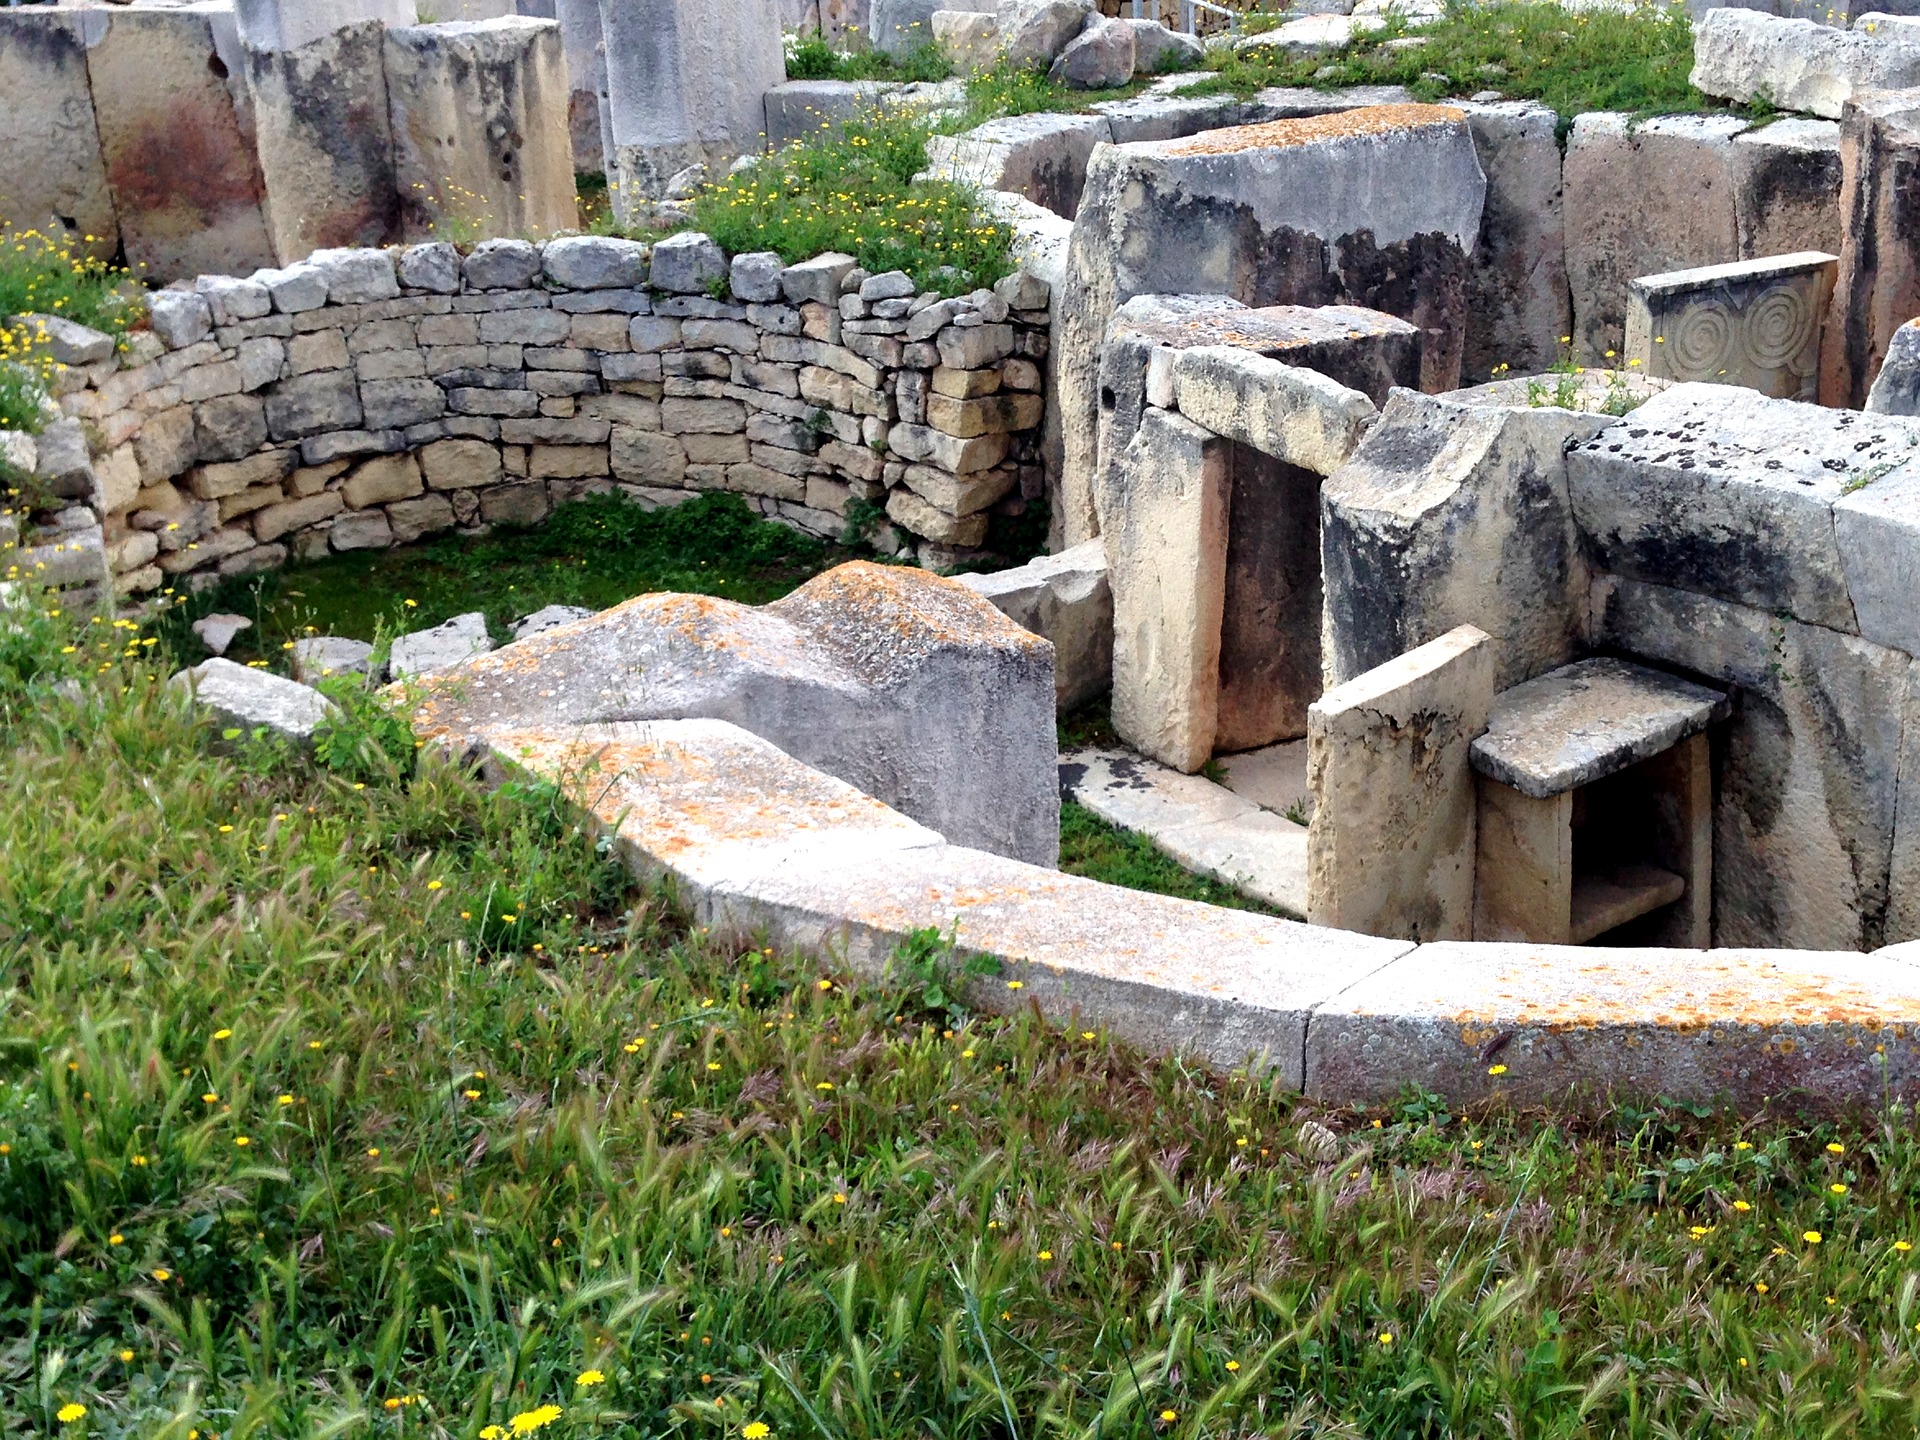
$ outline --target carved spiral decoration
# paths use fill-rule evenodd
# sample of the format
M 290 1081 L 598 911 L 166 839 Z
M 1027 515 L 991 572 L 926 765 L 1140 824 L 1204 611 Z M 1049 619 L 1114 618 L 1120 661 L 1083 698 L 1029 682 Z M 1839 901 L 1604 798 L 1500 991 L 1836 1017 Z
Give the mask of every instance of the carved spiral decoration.
M 1666 329 L 1666 344 L 1675 377 L 1684 380 L 1709 380 L 1738 364 L 1740 322 L 1723 303 L 1717 300 L 1703 300 L 1668 318 Z
M 1767 370 L 1787 367 L 1799 358 L 1814 336 L 1817 320 L 1810 305 L 1807 287 L 1800 285 L 1783 285 L 1772 288 L 1747 307 L 1745 319 L 1745 347 L 1749 364 Z

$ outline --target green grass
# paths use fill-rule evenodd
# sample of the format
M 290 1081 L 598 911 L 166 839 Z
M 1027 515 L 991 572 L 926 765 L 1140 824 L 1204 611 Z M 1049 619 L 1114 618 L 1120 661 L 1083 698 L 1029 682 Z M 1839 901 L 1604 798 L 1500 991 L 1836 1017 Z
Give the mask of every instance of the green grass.
M 8 234 L 4 230 L 5 217 L 0 215 L 0 428 L 37 433 L 45 426 L 44 404 L 56 369 L 33 325 L 15 322 L 15 317 L 31 314 L 57 315 L 117 336 L 144 318 L 144 306 L 134 295 L 125 272 L 74 253 L 65 238 L 51 238 L 36 230 Z
M 1377 84 L 1403 84 L 1421 101 L 1492 89 L 1509 98 L 1537 100 L 1559 112 L 1564 124 L 1583 111 L 1616 110 L 1642 115 L 1728 109 L 1727 105 L 1692 88 L 1688 80 L 1693 63 L 1692 29 L 1684 7 L 1647 5 L 1626 12 L 1598 8 L 1575 14 L 1549 0 L 1500 0 L 1483 6 L 1451 5 L 1444 19 L 1410 28 L 1396 23 L 1334 55 L 1291 60 L 1269 52 L 1212 54 L 1208 62 L 1220 78 L 1207 87 L 1247 94 L 1270 85 L 1341 87 Z M 1386 42 L 1412 32 L 1427 40 L 1418 49 L 1390 50 Z
M 604 609 L 638 594 L 664 590 L 715 595 L 749 604 L 767 603 L 850 555 L 755 515 L 737 495 L 712 494 L 651 513 L 620 496 L 593 497 L 560 507 L 540 528 L 501 531 L 479 538 L 451 536 L 401 550 L 349 554 L 229 583 L 191 597 L 167 615 L 163 633 L 187 655 L 197 648 L 185 631 L 192 620 L 216 611 L 240 613 L 256 622 L 230 653 L 237 658 L 276 657 L 284 643 L 315 631 L 372 641 L 380 631 L 423 629 L 460 613 L 481 610 L 500 640 L 513 622 L 551 603 Z
M 1234 908 L 1276 913 L 1272 908 L 1219 881 L 1190 872 L 1154 847 L 1146 836 L 1112 826 L 1085 807 L 1073 802 L 1062 802 L 1060 868 L 1065 872 L 1128 888 Z
M 108 1437 L 490 1437 L 517 1417 L 546 1436 L 812 1440 L 1187 1440 L 1191 1437 L 1909 1437 L 1920 1417 L 1916 1186 L 1913 1116 L 1898 1110 L 1838 1128 L 1625 1105 L 1591 1126 L 1529 1114 L 1455 1115 L 1425 1096 L 1367 1113 L 1312 1106 L 1261 1080 L 1134 1053 L 1090 1022 L 949 1018 L 919 977 L 905 992 L 860 985 L 831 963 L 690 929 L 669 894 L 634 886 L 541 787 L 486 794 L 459 773 L 370 762 L 357 781 L 198 728 L 160 682 L 170 662 L 136 633 L 22 615 L 0 637 L 0 1383 L 0 1434 Z
M 926 168 L 930 124 L 920 115 L 883 108 L 845 122 L 841 131 L 780 150 L 752 167 L 703 189 L 694 202 L 694 223 L 731 253 L 771 249 L 791 264 L 833 250 L 851 254 L 870 272 L 907 271 L 923 289 L 958 295 L 994 283 L 1012 271 L 1010 228 L 978 214 L 978 196 L 969 188 L 942 181 L 915 182 L 913 177 Z
M 974 73 L 967 78 L 967 104 L 959 115 L 943 123 L 942 130 L 951 133 L 967 130 L 995 119 L 1041 112 L 1077 113 L 1097 102 L 1129 98 L 1149 88 L 1155 77 L 1143 77 L 1123 87 L 1096 91 L 1078 90 L 1052 81 L 1043 68 L 1001 66 Z
M 954 68 L 941 48 L 930 41 L 901 56 L 870 48 L 852 51 L 837 51 L 816 31 L 790 42 L 785 66 L 789 80 L 814 80 L 936 82 L 950 77 Z

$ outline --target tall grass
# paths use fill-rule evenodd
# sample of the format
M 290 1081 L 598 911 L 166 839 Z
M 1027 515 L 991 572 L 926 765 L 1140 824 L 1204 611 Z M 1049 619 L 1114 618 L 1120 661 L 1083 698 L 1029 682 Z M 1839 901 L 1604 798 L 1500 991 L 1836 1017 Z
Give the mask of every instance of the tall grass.
M 486 794 L 461 773 L 370 757 L 358 780 L 196 723 L 162 681 L 170 662 L 146 632 L 16 611 L 0 640 L 0 1434 L 110 1437 L 487 1437 L 509 1434 L 816 1440 L 1303 1436 L 1910 1436 L 1920 1415 L 1915 1135 L 1904 1110 L 1833 1128 L 1625 1106 L 1595 1127 L 1517 1113 L 1459 1117 L 1423 1096 L 1366 1114 L 1311 1106 L 1254 1076 L 1212 1074 L 1115 1045 L 1095 1022 L 960 1018 L 850 979 L 831 962 L 689 929 L 670 894 L 634 885 L 541 787 Z
M 36 230 L 8 234 L 0 223 L 0 428 L 38 433 L 46 422 L 45 404 L 57 367 L 46 351 L 41 328 L 18 317 L 42 314 L 66 318 L 116 336 L 123 334 L 144 316 L 144 309 L 125 272 L 78 253 L 66 237 L 50 237 Z

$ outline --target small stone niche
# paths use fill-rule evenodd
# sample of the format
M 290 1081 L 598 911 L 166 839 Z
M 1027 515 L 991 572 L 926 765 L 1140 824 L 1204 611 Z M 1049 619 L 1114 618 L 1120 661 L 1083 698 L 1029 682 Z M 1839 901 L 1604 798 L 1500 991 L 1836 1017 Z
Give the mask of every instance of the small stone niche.
M 1595 659 L 1576 663 L 1503 692 L 1494 701 L 1488 730 L 1471 748 L 1479 795 L 1474 934 L 1477 940 L 1558 944 L 1615 943 L 1705 948 L 1711 945 L 1712 789 L 1708 728 L 1730 712 L 1726 695 L 1623 660 Z

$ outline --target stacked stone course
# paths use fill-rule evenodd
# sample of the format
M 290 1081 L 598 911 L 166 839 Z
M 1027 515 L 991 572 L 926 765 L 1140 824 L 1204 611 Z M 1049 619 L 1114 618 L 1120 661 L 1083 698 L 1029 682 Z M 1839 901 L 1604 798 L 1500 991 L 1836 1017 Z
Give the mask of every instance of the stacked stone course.
M 31 444 L 41 495 L 73 503 L 38 513 L 16 567 L 49 583 L 107 587 L 124 599 L 185 581 L 194 587 L 336 552 L 390 547 L 443 532 L 537 523 L 564 501 L 618 490 L 649 506 L 672 505 L 707 490 L 742 493 L 761 514 L 826 538 L 863 518 L 877 547 L 947 569 L 981 552 L 992 514 L 1016 515 L 1045 491 L 1037 450 L 1050 302 L 1047 284 L 1023 273 L 959 299 L 921 292 L 905 273 L 870 275 L 839 254 L 787 267 L 772 253 L 729 257 L 697 233 L 649 246 L 605 237 L 486 241 L 464 256 L 444 242 L 398 250 L 322 250 L 303 263 L 242 278 L 212 276 L 152 296 L 152 324 L 117 355 L 70 349 L 59 383 L 62 418 Z

